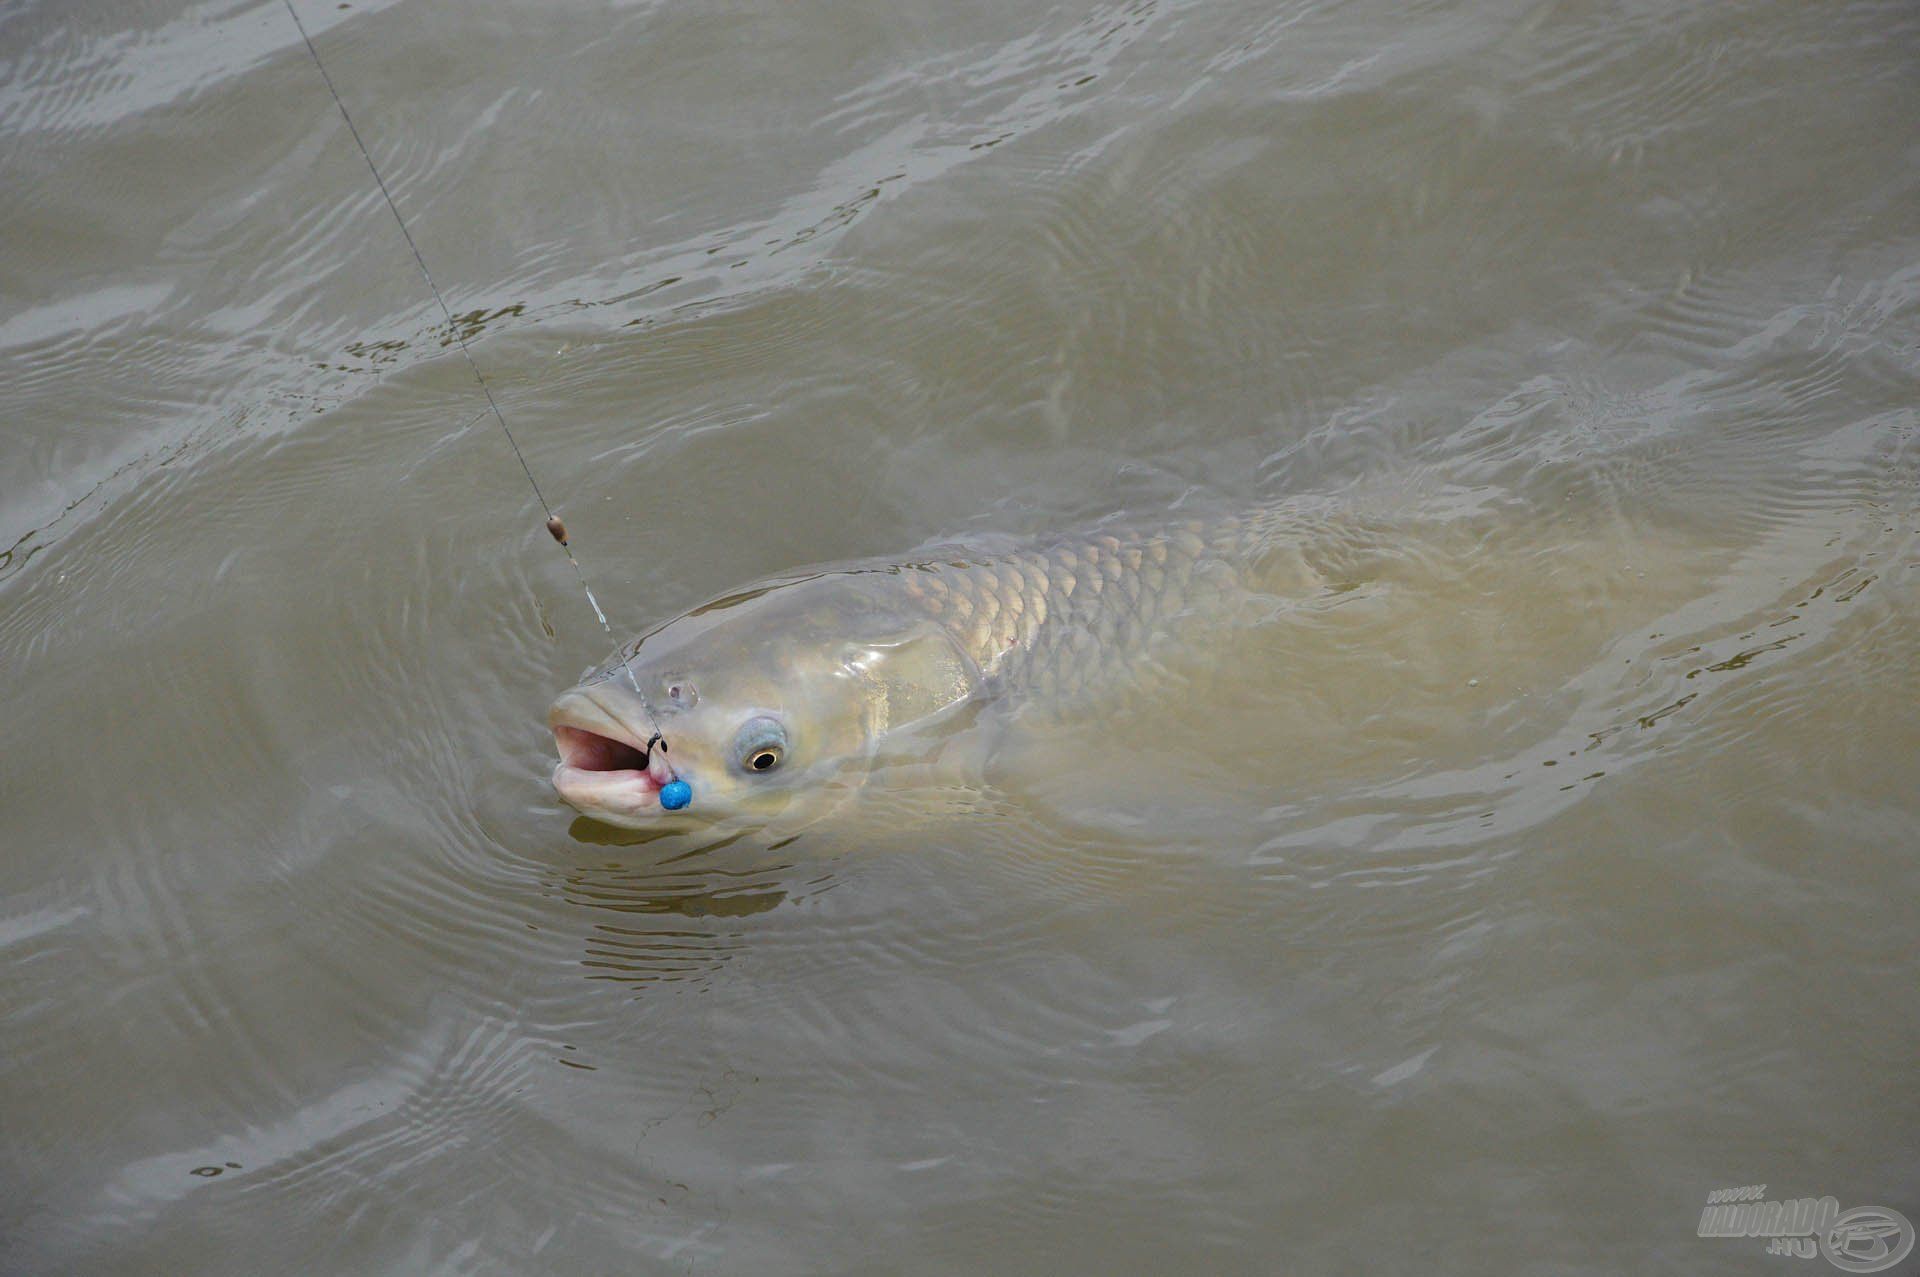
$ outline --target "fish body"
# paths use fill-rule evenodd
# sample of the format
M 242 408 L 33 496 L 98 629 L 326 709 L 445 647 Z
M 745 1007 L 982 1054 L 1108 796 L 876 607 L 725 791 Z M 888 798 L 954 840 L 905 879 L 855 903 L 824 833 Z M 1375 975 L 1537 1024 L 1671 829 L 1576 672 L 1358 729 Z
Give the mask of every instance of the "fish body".
M 909 735 L 923 743 L 970 704 L 1015 703 L 1067 714 L 1081 712 L 1149 668 L 1159 647 L 1204 625 L 1227 623 L 1250 599 L 1323 590 L 1356 526 L 1310 506 L 1296 504 L 1244 515 L 1055 536 L 1010 545 L 946 545 L 896 559 L 839 564 L 800 572 L 718 598 L 644 635 L 554 703 L 548 717 L 561 758 L 553 784 L 570 805 L 606 823 L 647 829 L 663 823 L 659 787 L 676 774 L 693 788 L 691 815 L 705 821 L 806 816 L 856 791 L 889 744 Z M 667 750 L 645 750 L 656 725 Z

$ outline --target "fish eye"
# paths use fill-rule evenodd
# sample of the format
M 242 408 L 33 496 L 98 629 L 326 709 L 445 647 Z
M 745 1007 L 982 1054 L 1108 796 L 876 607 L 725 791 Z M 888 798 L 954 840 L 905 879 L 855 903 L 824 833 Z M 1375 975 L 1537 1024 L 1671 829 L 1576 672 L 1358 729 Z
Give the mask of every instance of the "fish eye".
M 742 770 L 754 773 L 767 773 L 779 767 L 784 759 L 787 748 L 786 731 L 779 721 L 768 716 L 757 716 L 745 722 L 736 734 L 734 756 Z
M 667 700 L 677 709 L 688 709 L 698 702 L 698 691 L 691 682 L 683 678 L 673 678 L 668 681 L 664 689 Z

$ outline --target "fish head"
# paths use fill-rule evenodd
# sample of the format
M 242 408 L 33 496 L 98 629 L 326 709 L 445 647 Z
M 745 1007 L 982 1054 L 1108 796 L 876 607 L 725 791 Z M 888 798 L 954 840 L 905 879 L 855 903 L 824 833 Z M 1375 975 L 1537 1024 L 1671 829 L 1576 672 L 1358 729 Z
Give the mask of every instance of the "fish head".
M 552 782 L 563 800 L 597 821 L 626 828 L 661 829 L 681 825 L 806 823 L 835 808 L 863 784 L 883 738 L 908 724 L 925 722 L 975 694 L 979 673 L 951 635 L 911 605 L 898 581 L 881 571 L 845 571 L 775 582 L 715 600 L 644 635 L 554 701 L 547 717 L 560 758 Z M 665 811 L 660 801 L 661 788 L 676 777 L 691 787 L 691 801 L 683 811 Z M 657 730 L 665 747 L 647 748 Z

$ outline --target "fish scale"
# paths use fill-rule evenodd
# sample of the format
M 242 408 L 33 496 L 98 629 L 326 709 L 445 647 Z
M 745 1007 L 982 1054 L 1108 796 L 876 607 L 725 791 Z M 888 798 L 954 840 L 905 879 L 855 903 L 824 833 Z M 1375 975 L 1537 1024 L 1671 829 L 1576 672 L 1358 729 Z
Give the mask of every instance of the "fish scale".
M 1247 516 L 1188 521 L 1161 528 L 1064 535 L 1020 550 L 989 556 L 916 563 L 897 578 L 921 611 L 946 629 L 998 691 L 1034 692 L 1067 702 L 1095 687 L 1110 688 L 1117 675 L 1139 671 L 1176 628 L 1224 617 L 1234 603 L 1261 589 L 1314 590 L 1325 583 L 1325 573 L 1305 559 L 1306 535 L 1318 522 L 1297 509 L 1287 508 Z M 1274 562 L 1281 547 L 1295 551 Z

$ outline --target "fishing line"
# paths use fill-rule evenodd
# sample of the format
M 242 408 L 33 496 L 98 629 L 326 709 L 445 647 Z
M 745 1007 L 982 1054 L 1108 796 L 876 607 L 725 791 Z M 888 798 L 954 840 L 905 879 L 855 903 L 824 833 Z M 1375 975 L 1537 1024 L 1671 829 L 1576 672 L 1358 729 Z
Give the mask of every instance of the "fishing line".
M 546 518 L 546 528 L 566 556 L 594 614 L 619 653 L 621 667 L 641 703 L 653 733 L 643 748 L 643 770 L 657 745 L 666 761 L 671 780 L 660 788 L 661 805 L 671 811 L 687 806 L 691 799 L 691 789 L 674 768 L 656 716 L 631 667 L 629 652 L 619 642 L 570 545 L 565 525 L 547 501 L 528 462 L 446 302 L 389 189 L 332 80 L 318 50 L 291 0 L 282 0 L 367 167 L 394 218 L 424 280 L 487 403 L 487 407 L 510 446 Z

